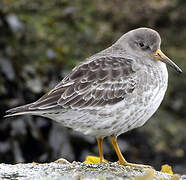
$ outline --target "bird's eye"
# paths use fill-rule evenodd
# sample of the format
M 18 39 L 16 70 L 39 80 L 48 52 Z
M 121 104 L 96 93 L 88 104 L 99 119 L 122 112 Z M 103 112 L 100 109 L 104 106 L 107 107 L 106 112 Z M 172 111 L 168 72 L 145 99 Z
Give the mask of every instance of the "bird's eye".
M 145 43 L 140 42 L 139 41 L 139 46 L 142 47 L 146 46 L 143 44 Z
M 138 46 L 142 49 L 145 50 L 150 49 L 150 47 L 146 45 L 142 42 L 138 42 Z

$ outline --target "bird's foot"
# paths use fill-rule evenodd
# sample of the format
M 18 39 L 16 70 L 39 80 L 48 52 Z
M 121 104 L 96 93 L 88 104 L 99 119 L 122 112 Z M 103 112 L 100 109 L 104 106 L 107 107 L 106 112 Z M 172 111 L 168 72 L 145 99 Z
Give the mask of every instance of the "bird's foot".
M 129 166 L 137 168 L 147 168 L 154 169 L 154 168 L 148 165 L 139 164 L 129 163 L 125 161 L 124 162 L 118 161 L 119 164 L 125 166 Z

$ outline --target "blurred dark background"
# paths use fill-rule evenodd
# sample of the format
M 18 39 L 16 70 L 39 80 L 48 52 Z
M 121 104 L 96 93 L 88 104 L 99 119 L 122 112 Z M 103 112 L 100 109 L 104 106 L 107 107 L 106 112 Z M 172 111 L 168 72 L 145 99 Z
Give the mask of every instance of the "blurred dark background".
M 53 87 L 79 62 L 85 58 L 109 46 L 123 34 L 129 30 L 139 27 L 150 27 L 158 31 L 162 38 L 162 50 L 186 72 L 186 1 L 180 0 L 109 0 L 96 0 L 92 1 L 88 0 L 51 0 L 47 1 L 41 0 L 1 0 L 0 5 L 0 120 L 0 163 L 37 162 L 50 162 L 62 157 L 70 161 L 83 161 L 87 155 L 98 155 L 97 145 L 94 137 L 85 136 L 79 133 L 60 126 L 56 123 L 44 118 L 33 116 L 21 116 L 4 119 L 5 111 L 10 108 L 32 102 L 36 100 Z M 164 100 L 156 114 L 150 119 L 146 125 L 141 128 L 134 130 L 120 136 L 118 140 L 119 144 L 124 155 L 128 161 L 132 162 L 148 164 L 160 169 L 161 165 L 167 163 L 172 166 L 174 171 L 178 173 L 182 173 L 186 172 L 186 77 L 185 73 L 180 75 L 169 68 L 169 87 Z M 111 161 L 116 161 L 117 158 L 108 138 L 106 138 L 103 145 L 105 158 Z

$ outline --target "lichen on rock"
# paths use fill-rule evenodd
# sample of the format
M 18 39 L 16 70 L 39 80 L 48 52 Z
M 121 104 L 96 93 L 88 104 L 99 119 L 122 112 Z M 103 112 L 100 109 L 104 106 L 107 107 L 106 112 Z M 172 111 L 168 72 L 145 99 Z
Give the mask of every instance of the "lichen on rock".
M 37 179 L 42 180 L 46 179 L 48 180 L 52 179 L 59 180 L 57 179 L 68 180 L 75 180 L 79 179 L 84 180 L 88 180 L 92 179 L 97 180 L 104 179 L 133 180 L 140 179 L 144 177 L 150 177 L 155 180 L 162 179 L 171 180 L 172 175 L 165 173 L 159 172 L 152 169 L 136 168 L 126 166 L 118 165 L 117 163 L 113 163 L 109 162 L 110 163 L 96 164 L 90 164 L 75 162 L 70 163 L 67 161 L 60 160 L 55 162 L 49 163 L 42 163 L 44 164 L 37 163 L 17 164 L 13 165 L 7 164 L 0 164 L 0 178 L 5 179 L 17 179 L 21 180 L 32 179 Z

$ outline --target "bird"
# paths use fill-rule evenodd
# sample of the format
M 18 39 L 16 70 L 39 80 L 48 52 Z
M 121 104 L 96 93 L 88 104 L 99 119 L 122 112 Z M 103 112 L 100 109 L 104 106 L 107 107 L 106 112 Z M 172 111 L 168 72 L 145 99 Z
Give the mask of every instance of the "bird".
M 35 102 L 8 110 L 5 117 L 28 114 L 46 117 L 55 121 L 64 126 L 87 135 L 96 136 L 100 159 L 100 163 L 104 163 L 104 158 L 102 144 L 105 137 L 109 136 L 111 143 L 114 148 L 118 158 L 119 165 L 138 167 L 149 167 L 145 165 L 129 163 L 123 156 L 119 148 L 117 141 L 118 136 L 131 130 L 140 127 L 144 125 L 156 111 L 160 105 L 164 97 L 168 84 L 168 77 L 167 64 L 181 74 L 182 70 L 160 50 L 161 40 L 159 33 L 151 28 L 142 27 L 129 31 L 123 35 L 109 47 L 95 54 L 81 62 L 76 66 L 51 90 Z

